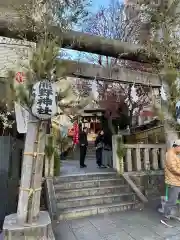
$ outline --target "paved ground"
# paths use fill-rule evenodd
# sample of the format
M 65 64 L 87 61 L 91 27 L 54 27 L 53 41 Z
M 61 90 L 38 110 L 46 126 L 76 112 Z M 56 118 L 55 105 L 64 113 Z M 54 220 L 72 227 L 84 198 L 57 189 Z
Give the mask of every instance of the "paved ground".
M 59 240 L 156 240 L 180 240 L 180 223 L 175 221 L 170 224 L 174 226 L 173 228 L 167 228 L 160 223 L 160 215 L 156 211 L 154 206 L 150 206 L 142 211 L 133 211 L 123 212 L 112 214 L 106 214 L 99 216 L 89 217 L 81 219 L 69 221 L 62 221 L 56 225 L 55 229 L 56 239 Z M 79 161 L 66 161 L 62 162 L 61 169 L 61 175 L 67 175 L 89 173 L 108 172 L 112 172 L 112 169 L 98 169 L 96 166 L 96 162 L 92 160 L 86 161 L 87 166 L 89 167 L 82 169 L 79 168 Z
M 149 209 L 141 211 L 130 211 L 121 213 L 117 213 L 109 215 L 107 214 L 99 216 L 91 217 L 75 220 L 67 221 L 63 221 L 58 224 L 55 228 L 56 239 L 59 240 L 156 240 L 180 240 L 180 223 L 173 221 L 170 223 L 175 227 L 171 228 L 167 228 L 160 223 L 160 216 L 155 210 Z
M 91 173 L 95 173 L 97 174 L 99 172 L 115 172 L 114 170 L 109 168 L 105 169 L 101 169 L 97 168 L 96 161 L 97 160 L 86 160 L 85 164 L 87 164 L 87 168 L 82 168 L 82 170 L 79 166 L 79 161 L 75 160 L 64 160 L 66 161 L 61 161 L 61 165 L 60 169 L 61 173 L 60 174 L 61 176 L 66 175 L 78 174 Z

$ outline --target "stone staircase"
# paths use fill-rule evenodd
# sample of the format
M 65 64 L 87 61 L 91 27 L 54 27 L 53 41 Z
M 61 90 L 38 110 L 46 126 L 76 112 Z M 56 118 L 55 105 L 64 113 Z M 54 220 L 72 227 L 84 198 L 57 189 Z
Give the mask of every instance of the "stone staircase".
M 90 160 L 94 160 L 95 162 L 96 156 L 96 150 L 94 144 L 94 142 L 88 142 L 88 146 L 87 150 L 86 159 Z
M 90 160 L 94 160 L 95 162 L 96 158 L 96 150 L 94 144 L 94 142 L 90 141 L 92 142 L 88 142 L 88 146 L 87 150 L 86 159 Z M 79 155 L 79 147 L 77 147 L 74 152 L 70 152 L 70 153 L 67 158 L 69 160 L 73 160 L 71 159 L 78 160 L 79 160 L 80 156 Z
M 54 188 L 55 192 L 56 208 L 58 213 L 56 217 L 58 220 L 79 218 L 81 217 L 94 215 L 99 214 L 117 212 L 138 208 L 140 205 L 137 199 L 135 194 L 128 185 L 123 178 L 112 172 L 111 173 L 107 173 L 103 172 L 105 173 L 88 174 L 72 176 L 66 176 L 56 177 L 54 180 Z

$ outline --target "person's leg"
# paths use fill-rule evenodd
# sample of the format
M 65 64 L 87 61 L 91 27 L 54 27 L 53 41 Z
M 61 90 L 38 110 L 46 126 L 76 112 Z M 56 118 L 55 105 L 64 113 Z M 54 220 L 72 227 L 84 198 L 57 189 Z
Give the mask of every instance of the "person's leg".
M 85 146 L 84 145 L 84 149 L 83 160 L 83 166 L 87 166 L 85 164 L 85 160 L 87 151 L 87 147 Z
M 166 202 L 164 206 L 164 218 L 161 222 L 166 224 L 166 221 L 173 215 L 172 210 L 176 208 L 176 201 L 177 201 L 180 190 L 180 187 L 172 186 L 170 186 L 168 190 L 168 200 Z
M 113 162 L 112 159 L 113 161 L 112 156 L 112 151 L 109 151 L 109 157 L 110 165 L 111 169 L 113 166 Z
M 80 166 L 83 166 L 84 164 L 84 152 L 83 148 L 85 147 L 81 146 L 80 147 Z
M 99 149 L 96 149 L 96 163 L 99 167 L 100 166 L 99 161 Z
M 98 166 L 98 149 L 96 149 L 96 163 Z
M 111 167 L 111 151 L 107 151 L 107 163 L 108 167 Z
M 102 148 L 100 148 L 99 153 L 99 163 L 101 167 L 102 165 Z
M 99 167 L 102 165 L 102 149 L 100 148 L 96 150 L 96 162 Z
M 108 153 L 105 149 L 104 151 L 103 158 L 104 162 L 104 166 L 106 166 L 107 168 L 108 162 Z
M 177 201 L 180 190 L 180 187 L 173 186 L 169 186 L 168 193 L 168 199 L 165 204 L 164 209 L 164 215 L 166 216 L 171 215 L 171 210 L 176 207 L 176 201 Z

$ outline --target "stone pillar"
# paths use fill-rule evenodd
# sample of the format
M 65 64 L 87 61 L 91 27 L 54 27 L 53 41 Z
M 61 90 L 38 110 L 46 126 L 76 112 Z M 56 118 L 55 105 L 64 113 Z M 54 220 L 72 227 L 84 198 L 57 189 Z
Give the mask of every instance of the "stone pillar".
M 32 224 L 22 225 L 18 224 L 17 218 L 17 214 L 12 214 L 5 217 L 3 229 L 3 234 L 4 240 L 55 240 L 55 238 L 52 230 L 51 221 L 50 217 L 48 212 L 40 212 L 38 220 L 34 223 Z
M 112 148 L 113 162 L 113 168 L 119 173 L 121 172 L 120 165 L 120 160 L 117 154 L 117 137 L 120 137 L 120 134 L 119 136 L 117 135 L 113 135 L 112 138 Z
M 113 163 L 113 167 L 116 171 L 117 169 L 117 152 L 116 154 L 117 148 L 117 144 L 116 139 L 117 135 L 113 135 L 112 138 L 112 153 Z
M 126 162 L 127 172 L 132 172 L 133 168 L 132 163 L 132 149 L 130 148 L 128 148 L 126 154 Z
M 158 149 L 155 149 L 155 147 L 152 151 L 152 164 L 153 170 L 158 170 Z
M 136 156 L 135 163 L 136 171 L 141 171 L 142 167 L 141 169 L 141 160 L 140 149 L 138 146 L 136 149 Z
M 146 170 L 150 170 L 150 163 L 149 154 L 149 150 L 150 149 L 146 148 L 144 150 L 144 169 Z

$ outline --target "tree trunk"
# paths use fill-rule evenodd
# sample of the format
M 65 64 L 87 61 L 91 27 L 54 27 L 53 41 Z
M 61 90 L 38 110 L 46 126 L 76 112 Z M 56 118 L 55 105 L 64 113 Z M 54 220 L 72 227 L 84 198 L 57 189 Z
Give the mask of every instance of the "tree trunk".
M 33 154 L 35 149 L 35 144 L 38 132 L 39 120 L 34 117 L 30 114 L 29 119 L 28 126 L 25 143 L 24 153 L 22 170 L 21 177 L 21 182 L 20 187 L 18 204 L 17 215 L 18 221 L 23 224 L 27 222 L 28 213 L 29 197 L 30 192 L 31 188 L 31 182 L 32 174 L 33 168 L 32 170 L 34 158 Z
M 133 125 L 133 112 L 134 108 L 133 107 L 130 111 L 129 116 L 129 127 L 131 128 Z
M 54 26 L 50 26 L 48 30 L 51 35 L 56 38 L 58 43 L 62 46 L 60 47 L 91 53 L 112 57 L 122 59 L 135 61 L 142 62 L 150 62 L 158 60 L 154 57 L 150 56 L 143 50 L 142 46 L 136 44 L 124 42 L 117 40 L 109 39 L 104 37 L 96 36 L 80 32 L 70 31 L 62 32 L 59 27 Z M 0 36 L 17 39 L 27 40 L 31 42 L 36 42 L 40 41 L 39 36 L 43 36 L 38 32 L 34 32 L 29 29 L 23 29 L 20 24 L 16 21 L 14 21 L 15 26 L 11 27 L 7 20 L 2 20 L 1 18 L 0 23 Z

